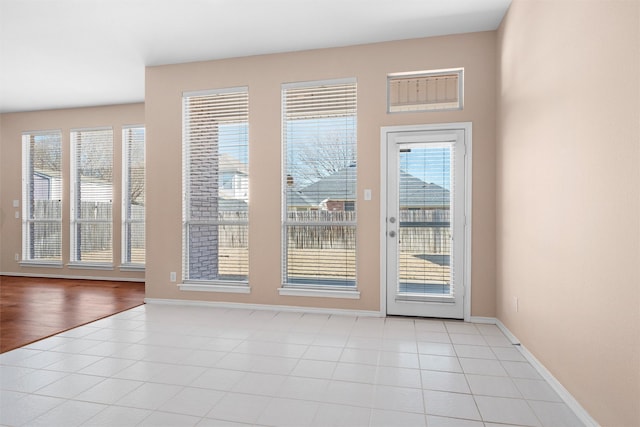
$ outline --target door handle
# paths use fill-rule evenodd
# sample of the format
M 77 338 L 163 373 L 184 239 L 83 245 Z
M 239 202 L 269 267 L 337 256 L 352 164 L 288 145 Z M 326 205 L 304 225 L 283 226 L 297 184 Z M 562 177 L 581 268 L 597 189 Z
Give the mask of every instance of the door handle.
M 393 238 L 394 237 L 396 236 L 396 232 L 392 230 L 393 231 L 389 231 L 389 236 Z

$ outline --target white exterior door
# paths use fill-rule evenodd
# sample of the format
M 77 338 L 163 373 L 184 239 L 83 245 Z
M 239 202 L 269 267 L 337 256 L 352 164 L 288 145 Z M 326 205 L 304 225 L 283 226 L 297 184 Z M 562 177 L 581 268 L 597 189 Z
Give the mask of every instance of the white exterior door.
M 386 314 L 463 319 L 465 315 L 464 301 L 468 278 L 467 242 L 469 233 L 466 225 L 468 188 L 466 170 L 468 166 L 467 143 L 471 125 L 456 128 L 454 123 L 450 129 L 435 126 L 413 127 L 409 130 L 400 128 L 383 128 L 383 156 L 386 160 L 383 165 L 386 182 L 385 218 L 383 244 L 386 261 Z

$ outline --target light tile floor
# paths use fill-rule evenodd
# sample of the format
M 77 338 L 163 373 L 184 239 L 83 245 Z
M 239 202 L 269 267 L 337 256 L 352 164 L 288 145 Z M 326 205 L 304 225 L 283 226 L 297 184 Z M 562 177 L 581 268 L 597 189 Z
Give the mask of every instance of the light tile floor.
M 281 426 L 377 426 L 484 427 L 510 426 L 575 427 L 583 425 L 496 326 L 411 318 L 376 318 L 168 305 L 144 305 L 0 355 L 0 424 L 8 426 L 227 426 L 250 425 Z

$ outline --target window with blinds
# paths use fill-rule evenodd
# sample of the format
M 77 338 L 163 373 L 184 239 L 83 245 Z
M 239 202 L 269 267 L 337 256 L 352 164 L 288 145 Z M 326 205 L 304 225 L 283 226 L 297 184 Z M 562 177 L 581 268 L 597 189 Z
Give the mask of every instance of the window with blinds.
M 288 84 L 282 86 L 283 118 L 282 130 L 283 146 L 283 285 L 291 287 L 309 287 L 325 289 L 350 287 L 354 288 L 356 284 L 356 193 L 357 174 L 356 159 L 356 120 L 357 89 L 355 79 Z
M 140 266 L 145 264 L 145 128 L 141 126 L 127 126 L 122 129 L 122 154 L 123 164 L 122 168 L 123 198 L 122 215 L 123 219 L 122 230 L 122 265 Z
M 399 234 L 398 273 L 399 277 L 398 292 L 401 298 L 405 295 L 415 299 L 419 296 L 432 295 L 453 295 L 452 268 L 452 233 L 451 210 L 454 187 L 454 145 L 449 142 L 408 145 L 399 151 L 399 185 L 398 189 L 399 207 Z
M 249 197 L 248 154 L 248 89 L 244 87 L 202 92 L 184 93 L 183 101 L 183 281 L 192 283 L 203 282 L 227 283 L 233 285 L 246 285 L 248 281 L 248 208 Z
M 113 261 L 112 209 L 113 205 L 113 132 L 111 128 L 93 128 L 71 130 L 71 246 L 70 262 L 99 266 L 105 264 L 111 265 Z
M 61 131 L 23 132 L 22 139 L 23 158 L 22 169 L 23 178 L 22 205 L 22 260 L 27 262 L 48 263 L 61 263 L 62 189 L 62 175 L 61 164 L 62 160 L 61 137 Z
M 463 108 L 463 68 L 455 69 L 426 71 L 389 74 L 387 80 L 388 102 L 388 112 L 406 112 L 447 110 Z

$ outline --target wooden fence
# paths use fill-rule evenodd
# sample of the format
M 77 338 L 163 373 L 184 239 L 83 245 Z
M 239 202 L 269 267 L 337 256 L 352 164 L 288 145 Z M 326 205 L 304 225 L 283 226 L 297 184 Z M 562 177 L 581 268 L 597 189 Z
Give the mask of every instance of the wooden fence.
M 340 249 L 353 250 L 356 246 L 356 213 L 352 211 L 289 211 L 287 215 L 287 244 L 290 249 Z M 450 211 L 443 209 L 435 210 L 401 210 L 399 219 L 400 223 L 399 240 L 402 253 L 411 253 L 448 254 L 450 250 Z M 109 222 L 83 223 L 81 235 L 81 245 L 83 252 L 101 251 L 112 246 L 112 238 L 111 203 L 97 202 L 83 202 L 81 208 L 81 218 L 85 220 L 107 221 Z M 46 223 L 34 228 L 34 242 L 38 259 L 43 259 L 60 256 L 61 230 L 59 224 Z M 249 243 L 248 229 L 247 225 L 221 224 L 218 229 L 220 248 L 247 248 Z M 44 200 L 37 200 L 35 204 L 35 217 L 41 219 L 61 219 L 61 205 L 60 201 Z M 132 227 L 130 249 L 144 249 L 145 242 L 144 231 L 141 227 Z M 225 211 L 218 214 L 219 221 L 248 221 L 247 212 Z M 144 207 L 133 205 L 131 212 L 131 220 L 144 220 Z
M 27 255 L 29 259 L 42 260 L 61 259 L 61 223 L 59 222 L 62 217 L 62 205 L 60 201 L 56 200 L 36 200 L 33 207 L 33 217 L 44 221 L 33 222 L 29 224 L 30 229 L 28 234 L 30 238 L 28 245 L 29 254 Z M 53 222 L 44 222 L 49 220 Z
M 62 217 L 62 203 L 57 200 L 34 200 L 33 217 L 39 220 L 31 224 L 29 248 L 31 252 L 29 256 L 33 259 L 60 259 L 61 255 L 62 228 L 60 221 Z M 83 253 L 100 252 L 112 249 L 113 242 L 112 229 L 112 204 L 107 202 L 81 202 L 80 219 L 84 221 L 80 226 L 80 247 Z M 130 234 L 130 250 L 143 250 L 145 246 L 144 228 L 139 226 L 132 226 Z M 132 205 L 131 210 L 131 220 L 144 220 L 144 206 Z
M 343 211 L 297 211 L 288 213 L 288 247 L 298 249 L 354 249 L 356 244 L 356 234 L 355 212 Z M 438 209 L 436 210 L 401 210 L 399 219 L 400 223 L 399 239 L 401 251 L 409 253 L 419 253 L 448 254 L 450 249 L 450 210 Z M 341 225 L 313 225 L 314 222 L 324 224 L 334 222 Z M 345 222 L 352 222 L 352 225 L 344 225 Z
M 432 210 L 401 210 L 399 219 L 400 225 L 399 239 L 401 251 L 409 253 L 449 254 L 451 237 L 450 228 L 450 211 L 445 209 L 436 209 Z

